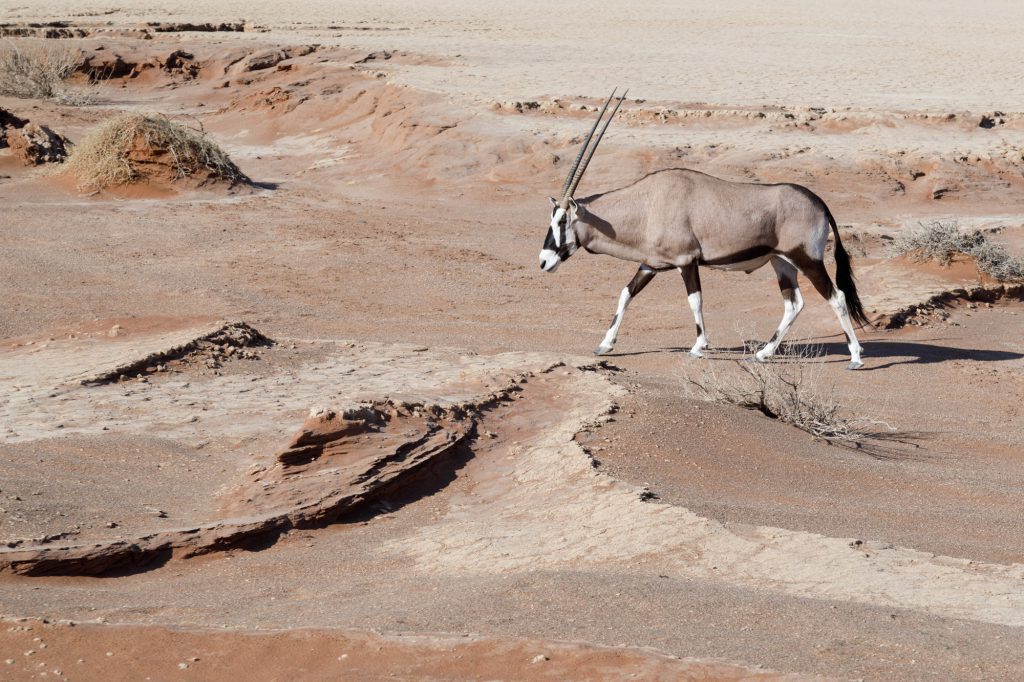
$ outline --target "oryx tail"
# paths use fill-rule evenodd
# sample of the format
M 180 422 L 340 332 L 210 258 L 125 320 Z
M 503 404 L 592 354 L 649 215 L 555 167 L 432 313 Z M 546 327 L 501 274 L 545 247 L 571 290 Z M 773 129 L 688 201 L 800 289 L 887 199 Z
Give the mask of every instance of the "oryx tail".
M 846 299 L 846 304 L 851 318 L 861 327 L 871 325 L 865 312 L 856 287 L 855 280 L 848 255 L 841 241 L 836 222 L 830 211 L 825 207 L 828 220 L 833 232 L 835 243 L 834 247 L 836 266 L 836 285 L 843 293 Z

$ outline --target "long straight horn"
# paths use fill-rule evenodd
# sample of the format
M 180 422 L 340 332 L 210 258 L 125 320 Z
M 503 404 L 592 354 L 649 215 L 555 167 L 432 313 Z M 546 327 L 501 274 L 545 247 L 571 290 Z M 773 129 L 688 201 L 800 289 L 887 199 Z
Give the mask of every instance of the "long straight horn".
M 617 86 L 605 103 L 581 147 L 578 154 L 569 171 L 561 192 L 560 203 L 563 209 L 568 208 L 568 201 L 571 196 L 571 192 L 569 188 L 575 176 L 575 174 L 595 132 L 616 92 Z
M 589 152 L 581 164 L 577 167 L 571 182 L 566 193 L 566 198 L 571 197 L 575 191 L 584 173 L 611 121 L 615 116 L 626 96 L 628 88 L 618 100 L 615 107 L 604 123 L 599 134 L 591 147 Z

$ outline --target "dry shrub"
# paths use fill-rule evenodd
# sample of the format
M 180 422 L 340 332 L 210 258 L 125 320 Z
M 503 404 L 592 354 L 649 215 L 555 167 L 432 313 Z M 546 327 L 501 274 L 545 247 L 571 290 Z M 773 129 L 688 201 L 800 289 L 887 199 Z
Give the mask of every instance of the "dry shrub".
M 945 222 L 936 220 L 928 223 L 919 223 L 919 229 L 899 236 L 895 239 L 890 247 L 891 253 L 896 256 L 907 256 L 918 262 L 933 261 L 947 267 L 957 254 L 964 254 L 972 258 L 980 272 L 999 281 L 1011 281 L 1024 279 L 1024 259 L 1014 258 L 1000 245 L 993 243 L 981 231 L 963 232 L 955 221 Z
M 171 120 L 164 115 L 148 113 L 124 113 L 102 124 L 83 138 L 75 147 L 66 165 L 69 171 L 76 175 L 81 186 L 96 189 L 127 184 L 150 179 L 173 181 L 191 178 L 200 184 L 220 180 L 231 185 L 251 183 L 249 179 L 204 132 Z
M 48 41 L 20 41 L 8 40 L 0 44 L 0 94 L 21 98 L 52 99 L 60 101 L 71 100 L 76 96 L 75 91 L 69 89 L 63 84 L 76 70 L 82 62 L 82 57 L 78 50 L 60 42 Z
M 742 360 L 734 361 L 739 371 L 732 371 L 732 363 L 702 362 L 698 378 L 686 377 L 691 395 L 702 400 L 756 410 L 769 417 L 798 428 L 830 443 L 859 448 L 872 440 L 892 440 L 892 430 L 881 422 L 850 416 L 837 398 L 834 385 L 826 386 L 823 375 L 823 350 L 820 346 L 806 345 L 795 346 L 783 344 L 778 355 L 768 362 L 755 361 L 756 343 L 748 342 Z

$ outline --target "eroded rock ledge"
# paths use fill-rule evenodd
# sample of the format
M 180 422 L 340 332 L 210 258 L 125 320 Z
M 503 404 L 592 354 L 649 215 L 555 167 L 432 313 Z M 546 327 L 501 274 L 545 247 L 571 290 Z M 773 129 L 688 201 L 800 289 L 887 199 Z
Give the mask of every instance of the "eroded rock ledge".
M 251 470 L 252 480 L 237 486 L 223 518 L 205 523 L 116 540 L 85 543 L 9 547 L 0 551 L 0 573 L 27 575 L 97 575 L 240 547 L 257 540 L 272 541 L 287 530 L 323 526 L 365 509 L 392 494 L 415 495 L 419 486 L 429 487 L 432 474 L 451 472 L 475 435 L 480 414 L 509 401 L 529 373 L 524 373 L 502 388 L 475 401 L 446 406 L 380 401 L 344 411 L 315 410 L 267 469 L 257 465 Z
M 183 344 L 164 350 L 147 354 L 118 365 L 113 368 L 81 379 L 81 384 L 87 386 L 108 383 L 153 372 L 174 361 L 205 356 L 208 364 L 218 362 L 218 356 L 233 355 L 240 351 L 242 357 L 253 353 L 242 350 L 258 346 L 270 346 L 274 341 L 244 322 L 233 322 L 220 325 L 214 329 Z

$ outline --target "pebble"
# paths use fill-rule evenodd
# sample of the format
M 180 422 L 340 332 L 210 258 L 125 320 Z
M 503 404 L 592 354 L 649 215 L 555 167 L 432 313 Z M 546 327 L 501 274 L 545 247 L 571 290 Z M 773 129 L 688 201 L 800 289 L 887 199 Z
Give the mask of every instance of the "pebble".
M 549 660 L 549 659 L 546 655 L 540 654 L 539 654 L 532 659 L 532 663 L 539 663 L 544 662 Z

